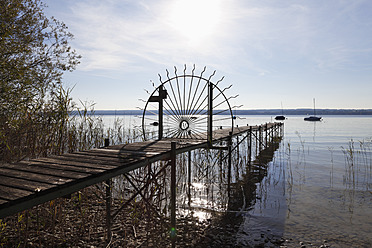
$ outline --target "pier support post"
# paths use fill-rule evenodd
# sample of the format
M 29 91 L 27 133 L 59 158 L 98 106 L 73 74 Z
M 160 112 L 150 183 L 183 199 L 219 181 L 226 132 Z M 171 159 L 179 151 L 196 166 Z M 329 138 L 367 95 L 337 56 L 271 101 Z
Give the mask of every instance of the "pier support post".
M 263 143 L 262 134 L 262 126 L 259 126 L 259 131 L 258 129 L 259 135 L 258 139 L 259 143 L 259 152 L 261 152 L 262 148 L 262 141 Z M 257 157 L 257 154 L 256 155 Z
M 232 159 L 232 147 L 231 149 L 232 143 L 232 132 L 229 132 L 228 147 L 228 178 L 228 196 L 230 199 L 231 182 L 231 175 Z
M 281 124 L 280 129 L 280 136 L 282 137 L 284 134 L 284 124 L 285 123 Z
M 111 214 L 111 207 L 112 195 L 111 197 L 112 191 L 111 193 L 112 187 L 112 181 L 113 180 L 109 179 L 105 182 L 106 184 L 105 186 L 106 188 L 106 227 L 107 233 L 106 237 L 108 244 L 111 240 L 112 236 L 111 224 L 112 226 L 111 219 L 112 221 Z M 106 138 L 104 144 L 105 147 L 108 147 L 110 142 L 108 138 Z
M 191 151 L 188 151 L 188 204 L 190 208 L 191 204 L 191 176 L 192 178 L 191 172 L 192 174 L 191 169 Z
M 112 226 L 111 219 L 111 191 L 112 181 L 113 180 L 109 179 L 107 180 L 106 181 L 106 216 L 106 220 L 107 238 L 106 236 L 108 244 L 111 240 L 112 236 L 111 224 Z
M 249 135 L 248 139 L 249 137 L 248 143 L 249 141 L 248 146 L 248 158 L 249 170 L 251 171 L 252 154 L 252 127 L 251 125 L 249 131 Z
M 258 149 L 258 137 L 259 139 L 258 134 L 258 129 L 256 129 L 255 132 L 255 157 L 257 157 Z
M 236 136 L 236 142 L 237 146 L 236 146 L 238 161 L 240 156 L 239 146 L 240 142 L 239 144 L 239 136 Z
M 152 197 L 150 200 L 151 194 L 151 186 L 152 170 L 152 165 L 150 162 L 147 166 L 147 178 L 146 183 L 148 186 L 145 190 L 145 191 L 144 195 L 147 200 L 151 202 L 152 202 Z
M 239 179 L 239 173 L 240 173 L 239 171 L 240 167 L 239 169 L 240 161 L 240 151 L 239 147 L 240 145 L 239 136 L 236 136 L 236 143 L 237 157 L 236 157 L 237 159 L 234 164 L 235 166 L 235 178 L 237 182 Z
M 175 247 L 177 233 L 176 228 L 176 142 L 172 142 L 171 145 L 171 154 L 170 158 L 171 166 L 171 213 L 171 226 L 170 235 L 172 243 L 172 247 Z
M 268 125 L 269 124 L 265 123 L 265 148 L 269 147 L 268 146 L 268 134 L 269 136 L 268 129 Z

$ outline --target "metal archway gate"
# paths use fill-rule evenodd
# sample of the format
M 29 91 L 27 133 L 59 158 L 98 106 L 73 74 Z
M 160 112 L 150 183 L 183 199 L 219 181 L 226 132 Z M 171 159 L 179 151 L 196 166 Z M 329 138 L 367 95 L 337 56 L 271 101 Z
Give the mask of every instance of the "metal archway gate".
M 174 67 L 174 76 L 170 76 L 169 70 L 166 70 L 166 80 L 164 81 L 159 73 L 160 85 L 154 90 L 147 101 L 143 111 L 142 122 L 142 128 L 144 140 L 148 140 L 153 139 L 158 140 L 166 138 L 179 139 L 187 139 L 208 140 L 211 145 L 213 138 L 213 130 L 219 128 L 226 127 L 230 127 L 232 132 L 234 125 L 234 119 L 231 106 L 228 100 L 234 97 L 227 98 L 224 92 L 231 87 L 231 85 L 221 90 L 218 85 L 225 78 L 223 77 L 215 83 L 211 80 L 216 71 L 214 71 L 208 78 L 203 75 L 206 70 L 206 66 L 199 75 L 195 75 L 195 64 L 190 73 L 186 73 L 187 69 L 185 64 L 183 72 L 179 75 L 176 67 Z

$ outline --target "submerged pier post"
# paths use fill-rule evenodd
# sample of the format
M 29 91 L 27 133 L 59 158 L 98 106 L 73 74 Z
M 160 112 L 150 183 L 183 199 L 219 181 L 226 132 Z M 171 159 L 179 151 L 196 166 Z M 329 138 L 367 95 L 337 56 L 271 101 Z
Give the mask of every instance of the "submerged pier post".
M 269 136 L 268 129 L 268 125 L 269 124 L 265 123 L 265 148 L 269 147 L 268 146 L 268 134 Z
M 255 132 L 255 158 L 257 156 L 258 150 L 258 129 L 256 129 Z
M 258 130 L 259 134 L 258 132 L 259 138 L 258 136 L 259 146 L 259 152 L 261 152 L 262 148 L 262 141 L 263 143 L 262 138 L 262 128 L 263 127 L 259 126 Z M 257 154 L 256 155 L 257 157 Z
M 232 143 L 232 132 L 229 132 L 228 147 L 228 178 L 228 196 L 230 199 L 231 182 L 231 175 L 232 159 L 232 147 L 231 149 Z
M 237 152 L 237 156 L 239 160 L 240 153 L 239 148 L 239 136 L 240 135 L 236 136 L 236 141 L 237 147 L 236 145 Z
M 170 235 L 172 243 L 172 247 L 175 247 L 177 233 L 176 228 L 176 142 L 171 142 L 171 152 L 170 156 L 171 172 L 171 203 L 171 226 Z
M 249 129 L 248 144 L 248 160 L 249 170 L 251 171 L 252 154 L 252 127 L 251 125 Z
M 235 178 L 237 182 L 239 179 L 239 168 L 240 154 L 239 147 L 240 145 L 239 140 L 239 136 L 236 136 L 236 145 L 237 155 L 236 157 L 237 159 L 234 164 L 235 166 Z
M 188 151 L 188 193 L 187 191 L 188 197 L 188 204 L 190 208 L 191 202 L 191 175 L 192 177 L 191 172 L 191 151 Z
M 283 122 L 280 126 L 280 136 L 283 136 L 284 134 L 284 124 Z

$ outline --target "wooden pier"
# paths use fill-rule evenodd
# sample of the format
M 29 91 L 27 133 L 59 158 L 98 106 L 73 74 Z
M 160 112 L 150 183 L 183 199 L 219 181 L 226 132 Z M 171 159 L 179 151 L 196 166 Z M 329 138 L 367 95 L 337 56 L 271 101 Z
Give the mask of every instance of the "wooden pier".
M 117 145 L 96 149 L 57 156 L 29 160 L 11 164 L 3 164 L 0 168 L 0 219 L 12 214 L 25 210 L 37 205 L 75 192 L 88 186 L 105 181 L 117 176 L 160 160 L 170 160 L 172 151 L 171 146 L 173 142 L 177 145 L 173 154 L 178 154 L 201 148 L 210 149 L 224 149 L 221 147 L 210 146 L 208 140 L 184 139 L 163 139 L 161 140 L 140 142 L 122 145 Z M 274 131 L 276 136 L 283 123 L 269 123 L 258 126 L 250 126 L 234 127 L 232 134 L 230 129 L 218 129 L 213 132 L 213 145 L 240 135 L 247 133 L 252 133 L 260 139 L 263 146 L 268 143 L 267 139 L 272 137 Z
M 104 147 L 95 149 L 56 156 L 28 160 L 10 164 L 1 164 L 0 169 L 0 220 L 6 217 L 60 197 L 66 196 L 92 185 L 103 182 L 106 188 L 106 239 L 108 243 L 112 240 L 111 231 L 112 221 L 120 211 L 139 195 L 146 201 L 145 196 L 141 193 L 148 185 L 150 181 L 158 177 L 162 170 L 170 166 L 170 237 L 172 241 L 172 247 L 175 247 L 177 233 L 176 228 L 176 211 L 177 165 L 176 160 L 178 154 L 188 153 L 188 184 L 190 193 L 191 177 L 191 151 L 198 149 L 216 149 L 226 154 L 218 159 L 227 161 L 226 176 L 227 196 L 230 197 L 230 186 L 232 179 L 232 154 L 234 150 L 239 154 L 240 144 L 245 140 L 247 145 L 247 168 L 251 168 L 251 162 L 262 150 L 267 148 L 274 142 L 275 138 L 283 135 L 283 123 L 278 122 L 252 126 L 239 126 L 235 125 L 236 116 L 233 115 L 233 109 L 239 106 L 231 106 L 228 100 L 238 96 L 227 97 L 225 93 L 231 86 L 220 88 L 220 83 L 223 77 L 215 83 L 211 81 L 215 71 L 208 77 L 203 77 L 206 67 L 201 71 L 200 75 L 195 75 L 195 65 L 190 74 L 186 74 L 186 66 L 180 75 L 175 67 L 175 76 L 171 77 L 167 71 L 167 79 L 164 83 L 159 74 L 160 84 L 150 96 L 143 110 L 142 125 L 143 142 L 115 145 L 110 146 L 106 138 Z M 111 208 L 112 198 L 112 183 L 111 179 L 122 174 L 132 185 L 135 191 L 131 197 L 113 212 Z M 166 161 L 161 167 L 160 171 L 152 175 L 151 179 L 141 188 L 136 187 L 127 176 L 129 172 L 159 161 Z

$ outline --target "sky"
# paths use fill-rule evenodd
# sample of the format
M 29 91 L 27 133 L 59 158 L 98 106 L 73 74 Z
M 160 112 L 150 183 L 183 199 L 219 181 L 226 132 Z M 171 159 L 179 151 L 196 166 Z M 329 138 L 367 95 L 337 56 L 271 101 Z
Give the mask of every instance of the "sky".
M 48 7 L 44 10 L 47 16 L 53 16 L 67 25 L 74 38 L 71 42 L 72 47 L 82 56 L 81 63 L 74 72 L 65 74 L 64 81 L 67 87 L 73 88 L 72 95 L 75 102 L 94 103 L 96 110 L 110 109 L 114 110 L 144 108 L 144 103 L 138 99 L 147 100 L 149 96 L 146 90 L 150 92 L 160 83 L 158 73 L 165 78 L 167 68 L 172 75 L 175 65 L 181 72 L 185 66 L 190 73 L 194 64 L 198 73 L 207 67 L 206 75 L 210 75 L 216 70 L 216 81 L 224 76 L 221 86 L 234 85 L 226 92 L 226 96 L 239 94 L 239 97 L 232 100 L 231 105 L 243 105 L 242 109 L 313 108 L 313 98 L 316 98 L 316 108 L 372 109 L 372 0 L 285 0 L 281 1 L 263 0 L 83 0 L 43 0 Z

